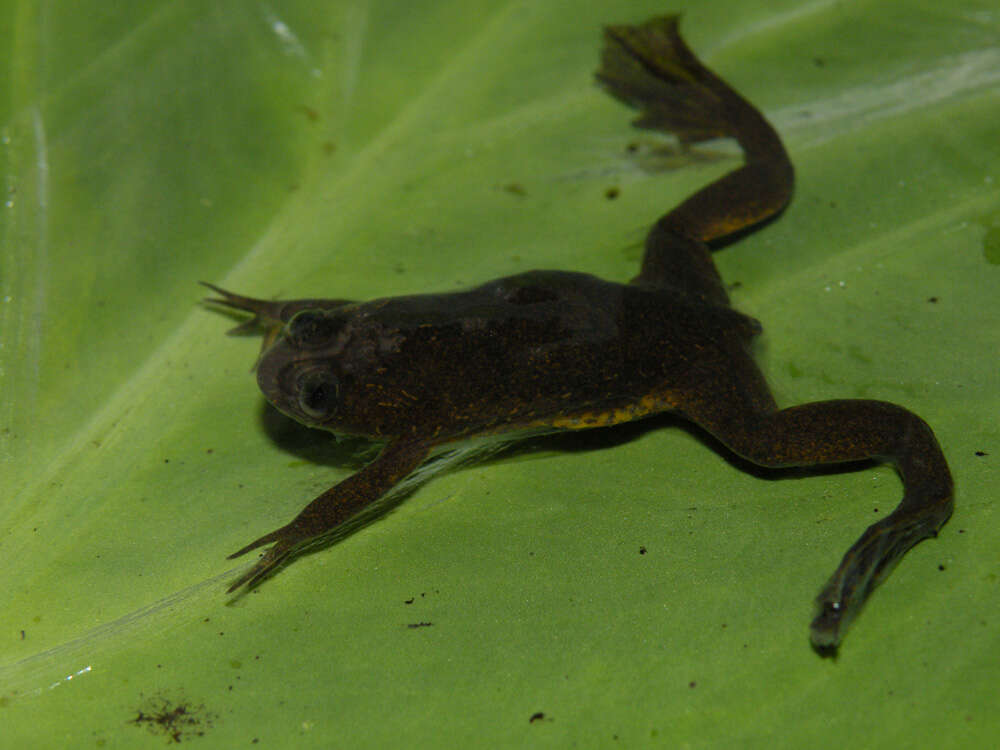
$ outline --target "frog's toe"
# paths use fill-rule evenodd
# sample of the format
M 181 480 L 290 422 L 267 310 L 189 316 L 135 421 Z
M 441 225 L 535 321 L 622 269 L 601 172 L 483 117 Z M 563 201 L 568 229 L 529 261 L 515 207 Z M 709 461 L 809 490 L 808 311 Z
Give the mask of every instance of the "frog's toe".
M 229 555 L 226 559 L 235 559 L 253 550 L 270 543 L 278 541 L 287 536 L 286 531 L 286 527 L 282 527 L 259 538 L 235 552 Z
M 817 601 L 817 612 L 811 624 L 810 633 L 810 638 L 813 648 L 823 656 L 835 656 L 847 624 L 843 603 L 837 600 L 821 595 Z
M 227 593 L 233 593 L 245 585 L 249 589 L 253 588 L 267 577 L 276 571 L 279 566 L 288 559 L 293 552 L 296 544 L 288 540 L 279 540 L 269 549 L 263 555 L 247 572 L 237 578 L 227 589 Z M 266 542 L 259 540 L 231 556 L 230 559 Z
M 244 585 L 248 588 L 252 588 L 273 572 L 284 561 L 289 557 L 301 541 L 289 533 L 287 525 L 260 537 L 231 555 L 226 559 L 234 559 L 262 546 L 273 543 L 272 547 L 264 553 L 258 562 L 231 584 L 227 592 L 232 593 Z
M 233 293 L 206 282 L 198 282 L 220 296 L 205 298 L 205 302 L 215 305 L 219 305 L 230 309 L 243 311 L 252 313 L 254 317 L 231 330 L 229 334 L 241 334 L 255 331 L 261 327 L 269 329 L 283 324 L 282 313 L 286 303 L 282 301 L 270 301 L 245 296 Z

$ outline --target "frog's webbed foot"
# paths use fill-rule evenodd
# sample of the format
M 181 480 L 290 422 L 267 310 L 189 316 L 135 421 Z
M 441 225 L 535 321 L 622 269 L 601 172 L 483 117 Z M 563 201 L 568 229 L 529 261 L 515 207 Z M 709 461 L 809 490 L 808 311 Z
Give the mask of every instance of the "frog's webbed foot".
M 810 637 L 813 647 L 822 655 L 833 655 L 851 622 L 859 613 L 871 592 L 888 576 L 908 550 L 923 539 L 935 536 L 950 513 L 951 497 L 950 493 L 929 497 L 916 504 L 909 496 L 904 498 L 899 508 L 887 517 L 869 527 L 860 538 L 846 553 L 837 569 L 815 599 L 816 613 L 810 627 Z
M 605 44 L 596 78 L 612 96 L 639 110 L 641 115 L 632 123 L 637 127 L 673 132 L 683 145 L 733 135 L 735 130 L 726 108 L 726 95 L 733 93 L 700 63 L 679 35 L 679 15 L 671 15 L 652 19 L 637 26 L 615 25 L 605 27 Z

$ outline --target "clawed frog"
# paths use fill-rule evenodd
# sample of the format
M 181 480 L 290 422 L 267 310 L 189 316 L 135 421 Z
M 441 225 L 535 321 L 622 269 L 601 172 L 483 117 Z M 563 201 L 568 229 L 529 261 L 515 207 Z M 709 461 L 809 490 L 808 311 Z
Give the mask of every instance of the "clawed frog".
M 317 497 L 286 525 L 257 539 L 232 556 L 271 544 L 260 560 L 229 589 L 258 583 L 310 541 L 326 536 L 413 473 L 436 447 L 470 437 L 531 428 L 581 429 L 609 425 L 669 410 L 698 425 L 738 455 L 764 467 L 808 467 L 873 459 L 891 462 L 901 475 L 905 495 L 894 512 L 870 526 L 850 549 L 817 598 L 810 639 L 819 652 L 833 652 L 870 593 L 912 545 L 936 533 L 952 513 L 952 482 L 947 464 L 929 425 L 901 406 L 875 400 L 831 400 L 779 409 L 750 351 L 761 324 L 733 309 L 712 258 L 713 248 L 779 214 L 791 199 L 795 173 L 778 134 L 754 107 L 698 61 L 679 36 L 675 15 L 632 26 L 608 26 L 597 80 L 609 94 L 639 111 L 635 126 L 673 133 L 683 145 L 723 136 L 737 140 L 744 154 L 744 164 L 702 189 L 661 217 L 649 230 L 639 274 L 626 284 L 568 271 L 534 271 L 492 281 L 464 292 L 396 297 L 363 302 L 340 299 L 260 300 L 217 289 L 216 303 L 255 315 L 244 326 L 259 326 L 266 335 L 256 374 L 262 393 L 276 408 L 307 426 L 378 440 L 385 446 L 370 464 Z

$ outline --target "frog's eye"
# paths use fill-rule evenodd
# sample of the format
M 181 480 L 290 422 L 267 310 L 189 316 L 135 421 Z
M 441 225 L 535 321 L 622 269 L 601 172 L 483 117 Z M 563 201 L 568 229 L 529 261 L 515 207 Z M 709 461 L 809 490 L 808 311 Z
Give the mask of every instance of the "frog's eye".
M 339 390 L 338 381 L 334 374 L 326 370 L 310 370 L 302 374 L 297 381 L 298 404 L 303 413 L 314 419 L 322 419 L 331 416 L 336 410 Z
M 297 348 L 316 348 L 324 345 L 330 341 L 339 326 L 336 321 L 317 309 L 307 309 L 296 314 L 287 325 L 286 334 Z

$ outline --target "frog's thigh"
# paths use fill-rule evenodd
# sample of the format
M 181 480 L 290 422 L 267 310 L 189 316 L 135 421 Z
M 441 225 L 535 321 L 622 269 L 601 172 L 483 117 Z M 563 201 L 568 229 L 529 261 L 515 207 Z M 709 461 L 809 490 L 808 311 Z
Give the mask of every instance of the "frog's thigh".
M 702 402 L 697 408 L 684 411 L 690 418 L 712 434 L 737 454 L 759 465 L 770 467 L 812 466 L 894 456 L 899 437 L 906 433 L 912 415 L 900 408 L 883 402 L 842 400 L 808 403 L 776 411 L 758 411 L 737 399 L 727 404 Z
M 681 233 L 670 222 L 666 219 L 657 222 L 650 231 L 645 241 L 645 253 L 640 273 L 632 280 L 632 284 L 647 284 L 657 286 L 667 286 L 682 290 L 695 298 L 719 305 L 729 305 L 729 300 L 721 278 L 714 264 L 709 247 L 703 242 Z
M 734 354 L 730 366 L 699 383 L 676 407 L 682 414 L 709 432 L 736 453 L 759 465 L 771 467 L 807 466 L 863 460 L 872 458 L 891 461 L 912 480 L 928 473 L 928 466 L 938 467 L 939 449 L 931 431 L 919 417 L 898 405 L 874 400 L 834 400 L 808 403 L 778 410 L 762 375 L 750 355 Z

